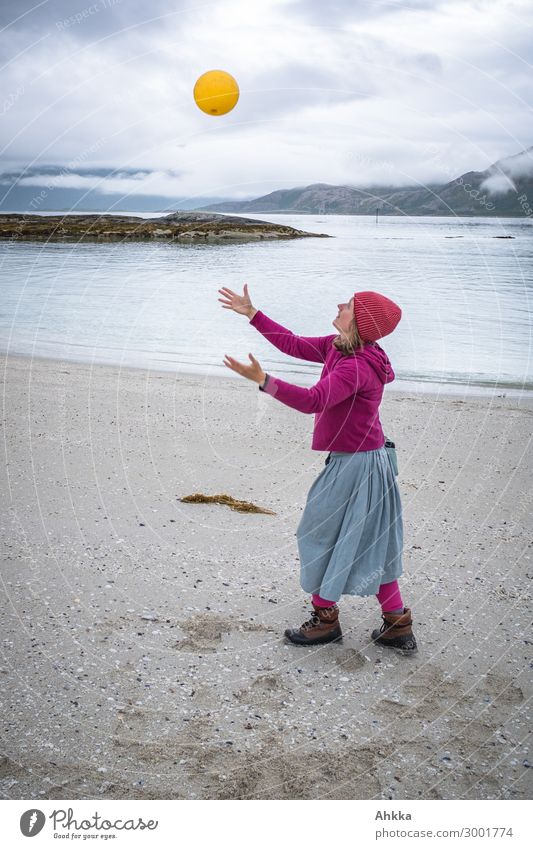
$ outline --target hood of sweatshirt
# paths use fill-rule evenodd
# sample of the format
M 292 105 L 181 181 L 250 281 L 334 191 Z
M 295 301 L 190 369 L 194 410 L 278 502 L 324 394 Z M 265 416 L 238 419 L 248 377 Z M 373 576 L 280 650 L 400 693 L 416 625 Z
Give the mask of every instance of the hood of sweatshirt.
M 369 364 L 375 372 L 383 385 L 391 382 L 395 379 L 395 374 L 389 359 L 385 351 L 377 343 L 367 344 L 364 349 L 360 354 Z

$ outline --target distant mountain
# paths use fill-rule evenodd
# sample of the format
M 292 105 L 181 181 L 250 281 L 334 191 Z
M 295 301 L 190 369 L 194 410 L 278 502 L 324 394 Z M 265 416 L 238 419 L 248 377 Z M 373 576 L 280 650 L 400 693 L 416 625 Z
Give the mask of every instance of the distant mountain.
M 68 212 L 123 212 L 127 213 L 158 212 L 169 212 L 177 210 L 194 210 L 198 207 L 199 199 L 162 196 L 158 195 L 106 193 L 96 190 L 55 187 L 51 188 L 36 186 L 16 185 L 0 197 L 0 212 L 21 212 L 36 213 L 45 211 Z M 223 199 L 219 198 L 201 198 L 200 203 L 218 203 Z
M 498 161 L 482 172 L 469 172 L 442 186 L 436 185 L 424 187 L 414 186 L 400 188 L 336 186 L 319 183 L 300 188 L 276 191 L 250 201 L 231 201 L 203 206 L 199 209 L 220 212 L 247 213 L 338 214 L 373 215 L 377 209 L 384 215 L 488 216 L 505 217 L 533 215 L 533 146 L 521 153 Z

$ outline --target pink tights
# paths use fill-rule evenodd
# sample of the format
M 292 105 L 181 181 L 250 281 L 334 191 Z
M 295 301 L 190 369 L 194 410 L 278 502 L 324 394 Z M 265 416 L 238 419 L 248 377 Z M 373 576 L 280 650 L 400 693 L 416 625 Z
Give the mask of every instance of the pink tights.
M 377 599 L 381 606 L 383 613 L 388 612 L 403 612 L 404 608 L 399 586 L 397 579 L 391 582 L 381 585 L 376 595 Z M 324 599 L 318 594 L 312 594 L 312 600 L 313 604 L 318 607 L 330 607 L 337 602 Z

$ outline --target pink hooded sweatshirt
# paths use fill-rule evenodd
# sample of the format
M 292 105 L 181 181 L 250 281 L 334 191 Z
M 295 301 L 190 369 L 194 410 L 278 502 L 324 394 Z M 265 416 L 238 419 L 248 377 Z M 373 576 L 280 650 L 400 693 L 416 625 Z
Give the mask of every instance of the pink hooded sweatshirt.
M 366 342 L 363 350 L 346 357 L 331 344 L 338 334 L 321 337 L 309 337 L 297 336 L 258 310 L 250 323 L 270 342 L 282 352 L 303 360 L 324 363 L 320 379 L 312 388 L 300 387 L 269 375 L 264 391 L 283 403 L 301 412 L 315 414 L 312 449 L 322 451 L 358 452 L 377 449 L 384 445 L 385 439 L 378 412 L 385 384 L 393 382 L 395 375 L 386 353 L 377 343 Z

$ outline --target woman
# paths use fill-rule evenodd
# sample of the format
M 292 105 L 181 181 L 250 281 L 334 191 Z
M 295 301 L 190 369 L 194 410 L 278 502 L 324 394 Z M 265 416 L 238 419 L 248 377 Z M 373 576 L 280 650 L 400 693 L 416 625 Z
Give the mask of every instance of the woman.
M 321 337 L 299 337 L 252 306 L 246 283 L 242 297 L 226 287 L 220 289 L 222 307 L 247 316 L 254 327 L 281 351 L 297 358 L 324 363 L 320 379 L 312 388 L 299 387 L 265 373 L 256 359 L 249 353 L 251 364 L 243 364 L 225 354 L 224 365 L 260 385 L 259 389 L 300 412 L 315 414 L 312 450 L 329 451 L 325 467 L 311 486 L 297 532 L 302 588 L 312 595 L 313 614 L 299 628 L 287 628 L 284 636 L 295 645 L 314 645 L 342 639 L 337 602 L 342 595 L 377 596 L 382 609 L 383 625 L 372 632 L 372 640 L 408 654 L 417 651 L 410 610 L 404 607 L 397 579 L 402 573 L 403 525 L 400 495 L 379 417 L 379 409 L 385 385 L 394 379 L 394 372 L 385 351 L 375 341 L 393 332 L 401 317 L 401 308 L 382 294 L 371 292 L 356 292 L 349 301 L 338 305 L 338 315 L 332 322 L 339 333 Z

